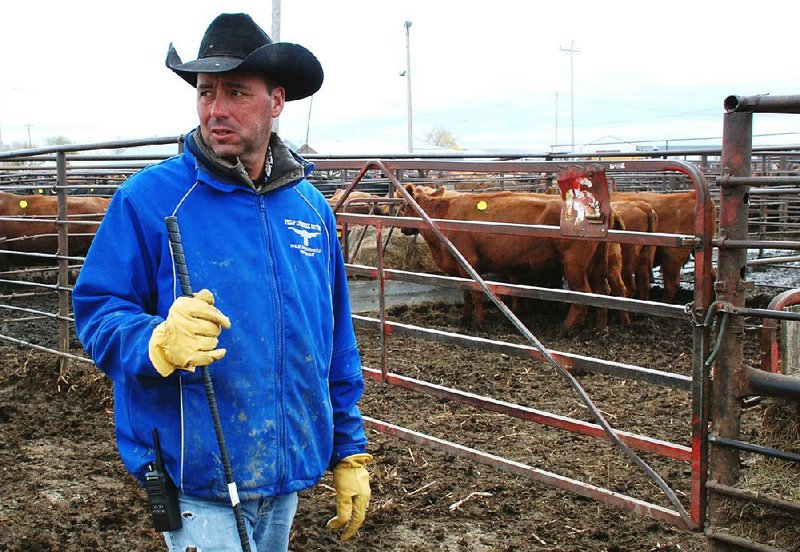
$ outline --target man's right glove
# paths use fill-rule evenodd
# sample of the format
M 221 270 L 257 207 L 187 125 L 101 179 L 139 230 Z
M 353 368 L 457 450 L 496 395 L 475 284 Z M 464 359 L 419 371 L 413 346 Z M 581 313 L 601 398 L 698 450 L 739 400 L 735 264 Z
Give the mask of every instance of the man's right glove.
M 177 369 L 194 372 L 196 366 L 205 366 L 225 356 L 226 349 L 216 349 L 221 328 L 230 329 L 230 320 L 214 306 L 214 298 L 210 290 L 204 289 L 190 297 L 184 296 L 177 299 L 171 307 L 166 320 L 155 328 L 149 342 L 149 357 L 156 370 L 165 378 Z

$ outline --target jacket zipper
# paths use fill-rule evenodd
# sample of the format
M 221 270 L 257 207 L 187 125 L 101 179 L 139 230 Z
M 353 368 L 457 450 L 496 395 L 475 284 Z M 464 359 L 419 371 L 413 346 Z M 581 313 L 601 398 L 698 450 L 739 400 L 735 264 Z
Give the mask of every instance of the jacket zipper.
M 266 258 L 271 274 L 270 280 L 274 299 L 274 307 L 276 358 L 275 388 L 276 392 L 276 423 L 278 439 L 278 444 L 276 452 L 277 486 L 276 492 L 280 492 L 283 486 L 285 477 L 285 460 L 283 452 L 286 446 L 285 426 L 285 416 L 282 399 L 283 395 L 283 384 L 284 361 L 282 305 L 279 280 L 277 270 L 277 264 L 273 256 L 273 249 L 272 236 L 266 209 L 266 203 L 264 195 L 258 195 L 259 206 L 264 224 L 267 242 Z

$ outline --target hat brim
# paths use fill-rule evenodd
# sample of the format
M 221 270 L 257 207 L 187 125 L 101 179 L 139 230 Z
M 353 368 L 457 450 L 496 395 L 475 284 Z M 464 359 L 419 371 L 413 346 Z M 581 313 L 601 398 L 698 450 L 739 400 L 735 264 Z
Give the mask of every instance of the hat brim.
M 171 43 L 165 65 L 177 74 L 192 86 L 197 87 L 197 73 L 217 73 L 238 70 L 252 71 L 263 74 L 269 81 L 284 88 L 286 92 L 286 101 L 298 100 L 315 94 L 320 88 L 325 77 L 320 63 L 314 55 L 304 47 L 293 43 L 280 42 L 265 45 L 255 50 L 243 59 L 221 56 L 203 58 L 183 63 Z

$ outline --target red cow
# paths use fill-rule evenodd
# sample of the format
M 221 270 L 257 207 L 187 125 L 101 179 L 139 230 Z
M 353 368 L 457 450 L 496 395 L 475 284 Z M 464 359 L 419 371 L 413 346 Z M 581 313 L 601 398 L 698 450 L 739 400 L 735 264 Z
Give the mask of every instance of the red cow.
M 599 242 L 554 238 L 516 236 L 481 232 L 446 231 L 445 235 L 478 273 L 488 273 L 536 275 L 562 269 L 570 289 L 583 292 L 605 289 L 606 243 Z M 509 192 L 483 193 L 452 193 L 440 188 L 432 193 L 409 184 L 405 188 L 430 217 L 440 219 L 514 223 L 559 226 L 561 213 L 561 202 L 559 198 L 541 198 L 533 194 Z M 429 246 L 434 261 L 443 273 L 464 277 L 469 275 L 429 229 L 422 227 L 421 232 Z M 583 323 L 588 310 L 586 306 L 573 304 L 564 323 L 565 328 L 571 329 Z M 482 301 L 475 301 L 474 325 L 480 327 L 484 322 Z M 465 292 L 464 322 L 468 323 L 472 316 L 472 303 L 469 292 Z M 406 205 L 402 214 L 406 216 L 416 216 L 410 206 Z
M 613 244 L 617 246 L 609 249 L 609 259 L 619 253 L 619 270 L 627 291 L 627 296 L 645 300 L 649 298 L 650 277 L 654 261 L 655 246 L 651 245 L 627 244 Z M 612 201 L 612 208 L 621 218 L 626 230 L 638 232 L 646 232 L 653 233 L 659 231 L 659 220 L 657 214 L 650 204 L 644 201 Z
M 612 201 L 626 201 L 639 200 L 647 202 L 657 214 L 658 220 L 658 231 L 665 233 L 695 235 L 695 218 L 696 190 L 686 192 L 668 193 L 644 192 L 611 192 Z M 665 302 L 673 302 L 677 294 L 680 285 L 681 269 L 688 260 L 690 255 L 690 249 L 672 247 L 657 247 L 653 266 L 660 266 L 664 284 L 664 291 L 663 298 Z
M 352 191 L 347 197 L 344 204 L 340 208 L 340 212 L 354 213 L 358 214 L 391 215 L 391 206 L 385 203 L 381 204 L 377 200 L 385 200 L 385 197 L 380 196 L 364 192 Z M 335 191 L 334 195 L 327 199 L 330 206 L 333 209 L 344 194 L 344 189 L 339 188 Z
M 44 195 L 22 195 L 0 191 L 0 248 L 10 251 L 30 252 L 54 254 L 58 253 L 57 226 L 55 222 L 57 214 L 57 197 Z M 67 201 L 68 221 L 87 221 L 100 222 L 110 202 L 110 198 L 93 196 L 68 196 Z M 69 255 L 81 255 L 85 254 L 97 230 L 97 224 L 67 224 L 69 235 Z M 0 253 L 0 268 L 5 270 L 9 264 L 29 264 L 30 258 Z

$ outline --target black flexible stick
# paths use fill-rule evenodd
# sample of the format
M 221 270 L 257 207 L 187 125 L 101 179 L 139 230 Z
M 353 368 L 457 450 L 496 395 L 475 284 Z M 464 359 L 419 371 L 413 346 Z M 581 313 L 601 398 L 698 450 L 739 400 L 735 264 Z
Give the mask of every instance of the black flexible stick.
M 207 366 L 201 366 L 200 369 L 206 392 L 207 399 L 219 447 L 225 477 L 236 522 L 238 532 L 243 552 L 250 552 L 250 547 L 239 500 L 237 488 L 235 483 L 222 428 L 216 399 L 211 378 Z M 179 279 L 182 295 L 191 297 L 193 294 L 177 220 L 176 216 L 170 216 L 165 218 L 168 234 L 169 242 Z

